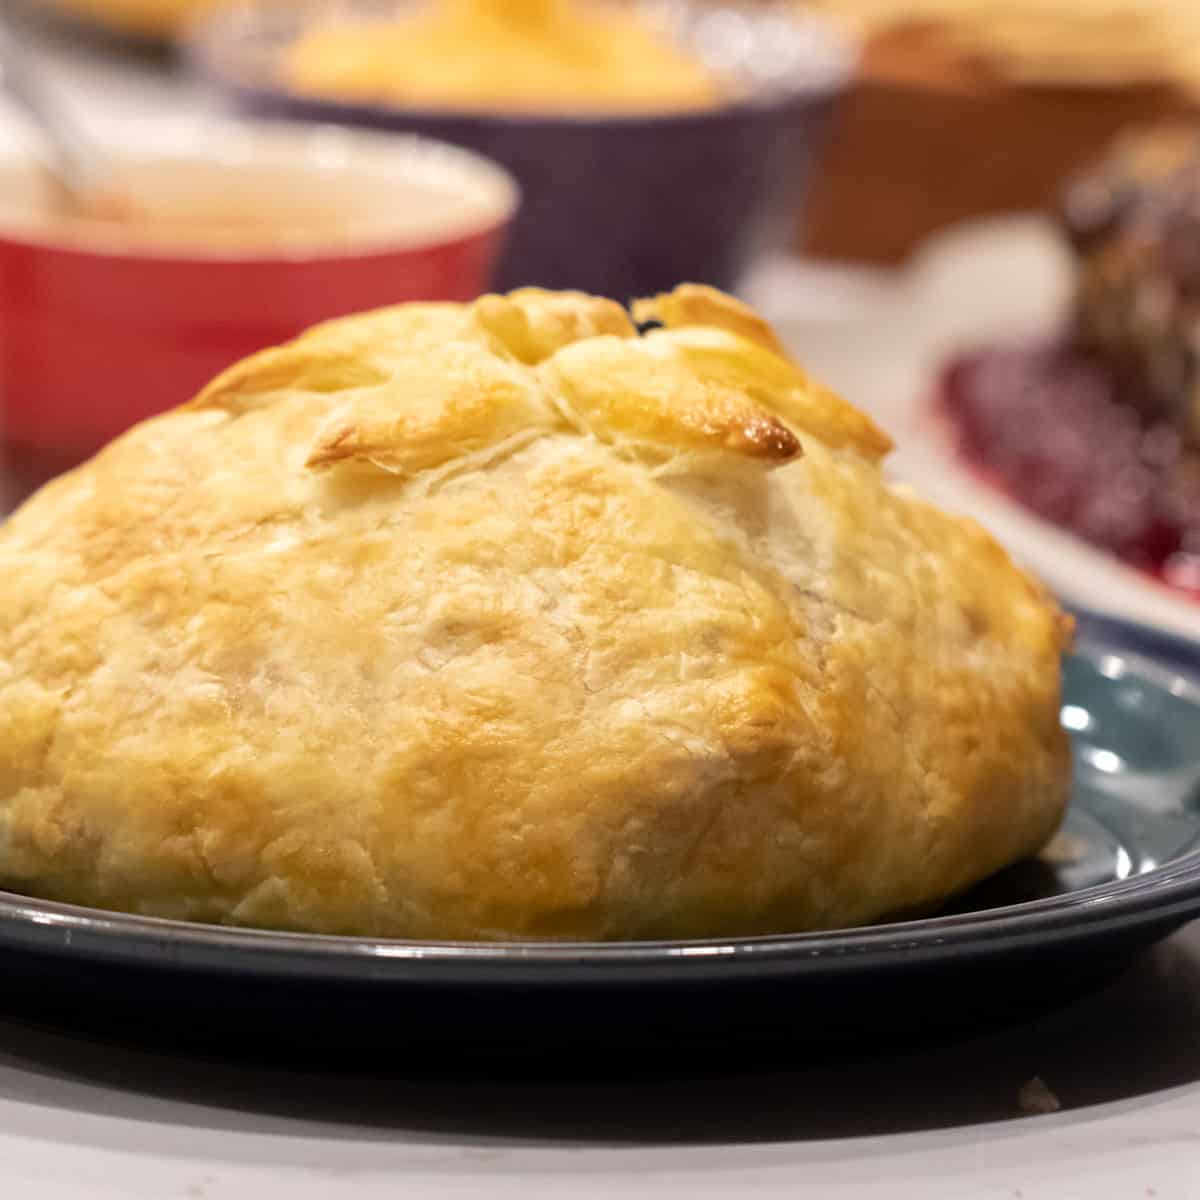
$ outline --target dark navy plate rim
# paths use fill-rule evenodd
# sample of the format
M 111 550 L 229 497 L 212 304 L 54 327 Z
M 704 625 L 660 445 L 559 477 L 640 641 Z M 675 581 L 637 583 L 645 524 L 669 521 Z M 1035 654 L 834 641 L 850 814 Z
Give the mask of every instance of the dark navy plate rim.
M 1081 607 L 1060 599 L 1060 603 L 1076 618 L 1078 641 L 1096 648 L 1106 647 L 1125 656 L 1151 661 L 1152 665 L 1161 670 L 1164 665 L 1189 675 L 1200 684 L 1200 635 L 1193 637 L 1160 629 L 1111 614 Z M 1200 627 L 1200 604 L 1197 604 L 1198 627 Z
M 1061 895 L 976 911 L 830 931 L 752 937 L 611 943 L 422 942 L 241 929 L 104 911 L 0 892 L 0 943 L 144 963 L 156 961 L 277 973 L 348 977 L 412 972 L 413 964 L 467 971 L 488 967 L 520 972 L 560 967 L 630 970 L 692 967 L 806 965 L 815 970 L 866 959 L 880 964 L 920 952 L 923 958 L 946 958 L 985 945 L 998 950 L 1011 943 L 1054 942 L 1118 929 L 1179 924 L 1200 912 L 1200 849 L 1134 876 Z M 1143 677 L 1200 703 L 1200 647 L 1162 633 L 1080 613 L 1081 643 L 1076 653 L 1096 663 L 1113 654 Z M 1156 660 L 1124 648 L 1130 644 L 1156 651 Z

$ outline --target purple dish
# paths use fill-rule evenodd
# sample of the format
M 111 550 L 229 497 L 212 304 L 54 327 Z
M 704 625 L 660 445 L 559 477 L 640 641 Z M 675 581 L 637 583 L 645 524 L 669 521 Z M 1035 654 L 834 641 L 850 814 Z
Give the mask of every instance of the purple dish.
M 770 1 L 747 5 L 706 0 L 646 4 L 648 13 L 686 49 L 732 82 L 732 99 L 720 108 L 682 113 L 593 116 L 422 110 L 306 97 L 291 91 L 280 78 L 280 58 L 328 5 L 279 5 L 266 0 L 223 11 L 196 29 L 186 48 L 192 68 L 241 113 L 351 124 L 421 134 L 468 147 L 506 166 L 520 182 L 524 201 L 494 281 L 497 287 L 577 288 L 622 299 L 665 290 L 686 279 L 730 289 L 757 256 L 786 244 L 802 205 L 806 176 L 836 98 L 846 84 L 855 60 L 850 48 L 825 22 Z M 351 0 L 338 6 L 339 17 L 394 15 L 414 6 L 413 0 Z

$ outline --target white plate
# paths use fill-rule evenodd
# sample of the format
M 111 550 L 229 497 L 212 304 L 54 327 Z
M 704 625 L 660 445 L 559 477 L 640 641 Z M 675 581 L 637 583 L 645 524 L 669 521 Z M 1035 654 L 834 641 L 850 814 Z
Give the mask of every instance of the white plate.
M 1063 320 L 1072 293 L 1071 259 L 1048 221 L 1032 216 L 974 222 L 935 237 L 901 272 L 842 271 L 803 264 L 772 264 L 749 281 L 745 293 L 772 320 L 790 349 L 812 372 L 872 413 L 897 441 L 897 451 L 889 461 L 893 472 L 945 507 L 975 516 L 1068 602 L 1200 641 L 1200 605 L 1183 598 L 982 485 L 961 465 L 931 415 L 931 398 L 941 367 L 956 353 L 967 348 L 1047 335 Z

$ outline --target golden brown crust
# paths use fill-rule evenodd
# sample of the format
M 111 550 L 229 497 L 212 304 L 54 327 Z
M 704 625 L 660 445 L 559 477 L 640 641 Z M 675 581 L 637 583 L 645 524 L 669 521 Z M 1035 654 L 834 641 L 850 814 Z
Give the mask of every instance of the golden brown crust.
M 746 330 L 688 322 L 638 337 L 620 310 L 602 301 L 528 291 L 467 306 L 411 306 L 329 324 L 228 371 L 189 406 L 144 424 L 32 499 L 0 533 L 0 800 L 0 884 L 60 899 L 183 918 L 368 935 L 473 938 L 624 938 L 765 932 L 846 924 L 931 904 L 1042 844 L 1058 824 L 1068 788 L 1068 749 L 1059 724 L 1059 656 L 1070 630 L 1052 602 L 985 533 L 889 486 L 878 467 L 884 435 Z
M 632 307 L 633 318 L 641 324 L 656 322 L 671 330 L 696 326 L 726 330 L 786 358 L 786 353 L 770 325 L 752 308 L 735 298 L 706 285 L 682 284 L 671 292 L 635 301 Z

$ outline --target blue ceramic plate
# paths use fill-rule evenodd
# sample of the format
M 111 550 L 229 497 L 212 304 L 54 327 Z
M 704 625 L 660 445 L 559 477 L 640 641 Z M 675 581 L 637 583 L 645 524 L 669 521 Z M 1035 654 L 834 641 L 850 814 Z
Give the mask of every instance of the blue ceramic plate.
M 1063 832 L 1040 860 L 1010 868 L 932 918 L 820 934 L 674 943 L 517 945 L 429 944 L 293 935 L 189 925 L 55 905 L 0 892 L 1 1003 L 39 1018 L 220 1045 L 273 1044 L 344 1054 L 351 1045 L 406 1055 L 464 1053 L 645 1049 L 694 1051 L 695 1046 L 740 1048 L 906 1036 L 1019 1016 L 1085 988 L 1200 912 L 1200 651 L 1186 643 L 1111 622 L 1083 618 L 1079 647 L 1066 663 L 1063 720 L 1075 739 L 1075 793 Z

